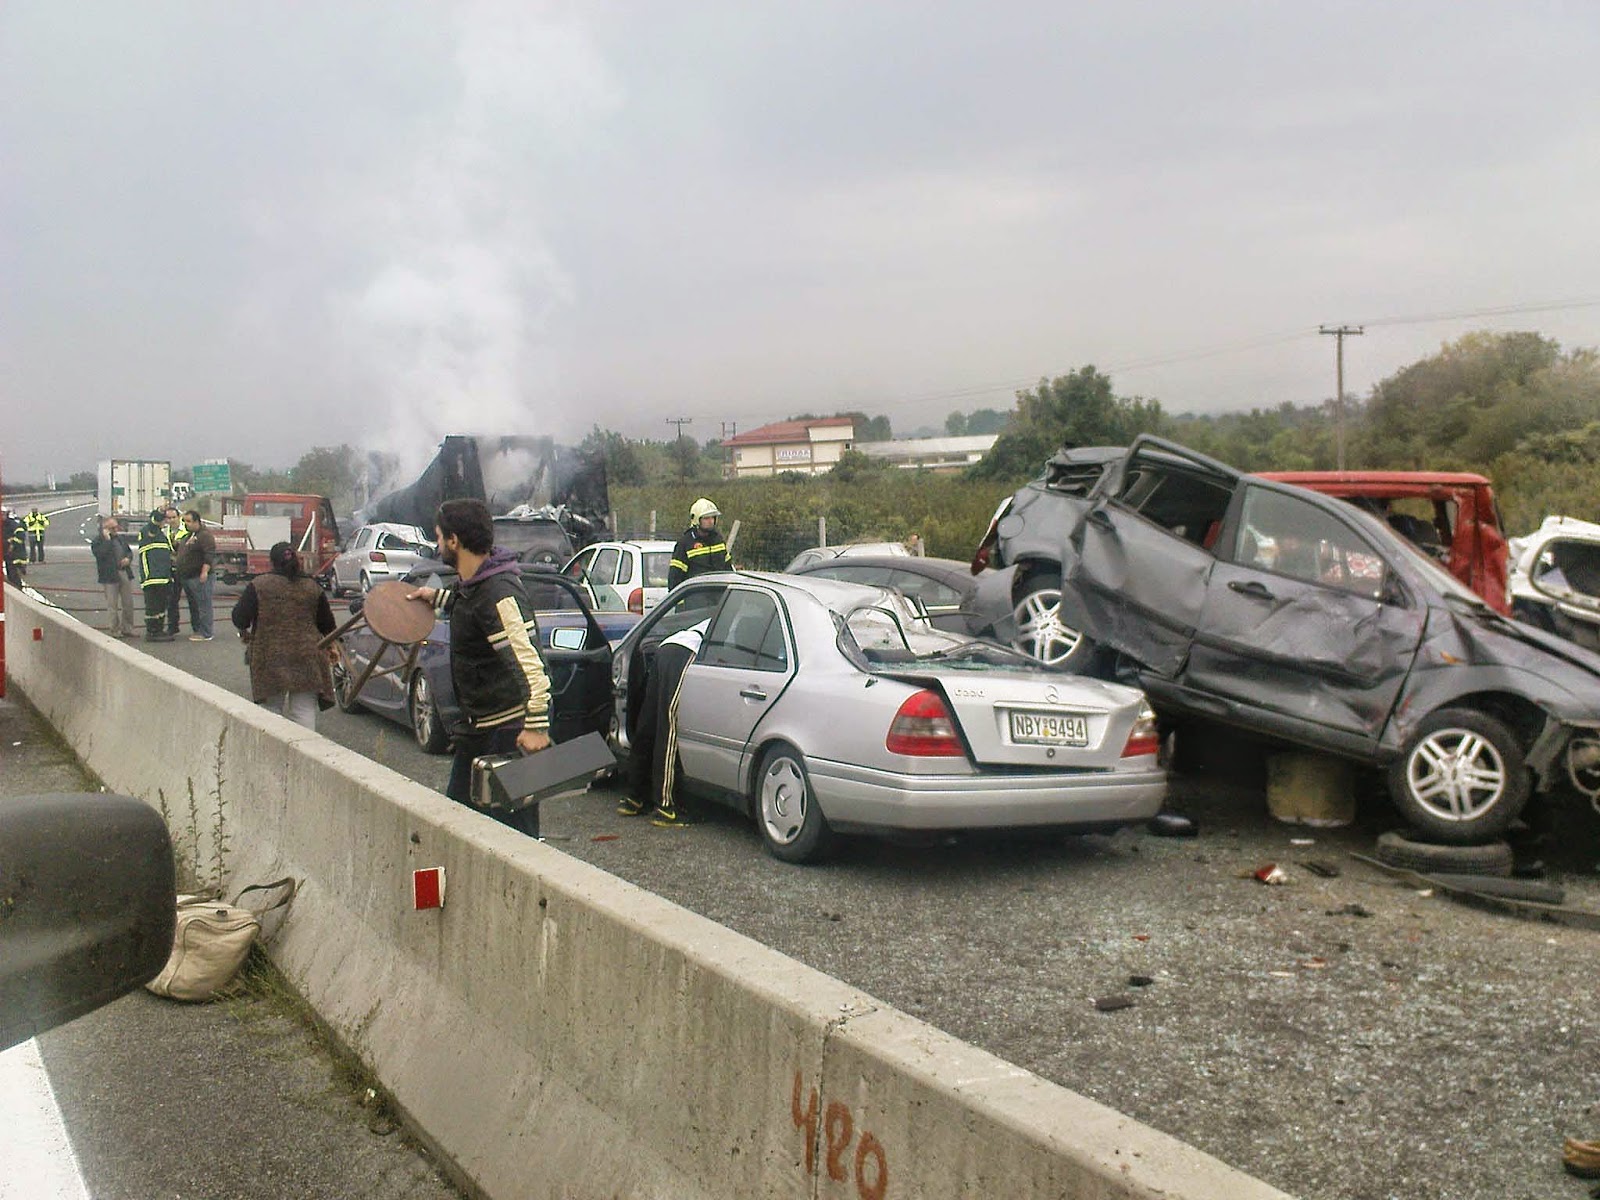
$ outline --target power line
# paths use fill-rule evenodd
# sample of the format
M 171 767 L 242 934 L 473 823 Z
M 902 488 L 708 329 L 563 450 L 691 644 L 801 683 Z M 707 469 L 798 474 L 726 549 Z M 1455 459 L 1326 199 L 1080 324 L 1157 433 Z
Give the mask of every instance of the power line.
M 1190 362 L 1308 339 L 1326 331 L 1323 326 L 1302 328 L 1245 340 L 1231 341 L 1112 363 L 1101 369 L 1109 375 Z M 1347 324 L 1364 328 L 1414 325 L 1491 317 L 1541 313 L 1600 307 L 1600 297 L 1578 297 L 1563 300 L 1523 303 L 1444 312 L 1380 317 Z M 966 400 L 1001 394 L 1010 394 L 1037 385 L 1039 376 L 924 393 L 876 403 L 859 402 L 853 406 L 865 410 L 869 405 L 881 413 L 947 401 Z

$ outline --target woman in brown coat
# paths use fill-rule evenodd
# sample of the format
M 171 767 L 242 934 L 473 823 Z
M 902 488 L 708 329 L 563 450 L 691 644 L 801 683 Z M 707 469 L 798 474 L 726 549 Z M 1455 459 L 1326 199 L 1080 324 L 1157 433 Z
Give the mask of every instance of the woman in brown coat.
M 271 572 L 251 581 L 232 610 L 231 618 L 247 645 L 253 701 L 314 730 L 317 711 L 333 704 L 329 653 L 318 648 L 319 640 L 337 627 L 326 594 L 312 578 L 301 573 L 299 559 L 289 542 L 279 542 L 270 549 Z

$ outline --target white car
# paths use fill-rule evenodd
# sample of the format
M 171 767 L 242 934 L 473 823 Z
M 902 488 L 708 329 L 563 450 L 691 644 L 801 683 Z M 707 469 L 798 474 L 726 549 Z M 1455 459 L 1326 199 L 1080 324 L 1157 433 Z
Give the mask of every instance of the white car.
M 641 615 L 653 609 L 668 592 L 667 579 L 674 542 L 663 540 L 594 542 L 569 560 L 564 570 L 573 577 L 586 576 L 599 600 L 599 609 L 607 611 L 627 611 Z
M 364 594 L 376 583 L 401 579 L 419 559 L 432 557 L 432 543 L 420 526 L 392 523 L 375 523 L 363 526 L 355 533 L 330 566 L 332 592 L 337 595 L 358 591 Z
M 1509 581 L 1512 616 L 1594 651 L 1600 651 L 1600 524 L 1564 516 L 1548 516 L 1533 534 L 1510 541 L 1510 558 L 1513 569 Z

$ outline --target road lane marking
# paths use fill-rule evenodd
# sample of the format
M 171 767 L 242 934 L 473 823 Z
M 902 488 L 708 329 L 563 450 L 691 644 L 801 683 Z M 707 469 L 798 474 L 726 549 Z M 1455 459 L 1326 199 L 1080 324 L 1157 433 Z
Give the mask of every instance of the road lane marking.
M 90 1200 L 36 1041 L 30 1040 L 0 1053 L 0 1162 L 6 1165 L 0 1173 L 0 1200 Z

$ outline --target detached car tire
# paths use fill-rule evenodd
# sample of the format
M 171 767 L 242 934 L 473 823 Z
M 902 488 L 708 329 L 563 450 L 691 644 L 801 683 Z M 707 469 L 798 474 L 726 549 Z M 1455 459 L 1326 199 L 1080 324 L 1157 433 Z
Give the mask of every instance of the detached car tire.
M 1423 720 L 1388 773 L 1390 795 L 1405 820 L 1425 837 L 1437 843 L 1453 845 L 1484 844 L 1499 838 L 1521 811 L 1530 795 L 1531 781 L 1522 749 L 1504 723 L 1485 713 L 1468 709 L 1442 709 Z
M 1403 831 L 1389 831 L 1378 836 L 1374 856 L 1381 862 L 1394 867 L 1429 874 L 1441 872 L 1496 877 L 1510 877 L 1513 867 L 1513 851 L 1504 840 L 1473 846 L 1444 845 L 1416 840 Z
M 450 738 L 432 696 L 432 689 L 424 672 L 419 671 L 413 675 L 408 690 L 408 706 L 415 740 L 423 751 L 430 754 L 442 754 L 449 748 Z
M 1012 618 L 1017 632 L 1010 642 L 1010 647 L 1048 666 L 1065 667 L 1087 658 L 1093 647 L 1092 641 L 1060 621 L 1061 580 L 1058 571 L 1040 571 L 1029 577 L 1015 599 Z
M 779 744 L 769 749 L 763 757 L 754 781 L 754 813 L 759 832 L 769 852 L 779 860 L 792 863 L 813 862 L 825 855 L 832 844 L 832 833 L 817 803 L 802 756 L 795 748 Z

